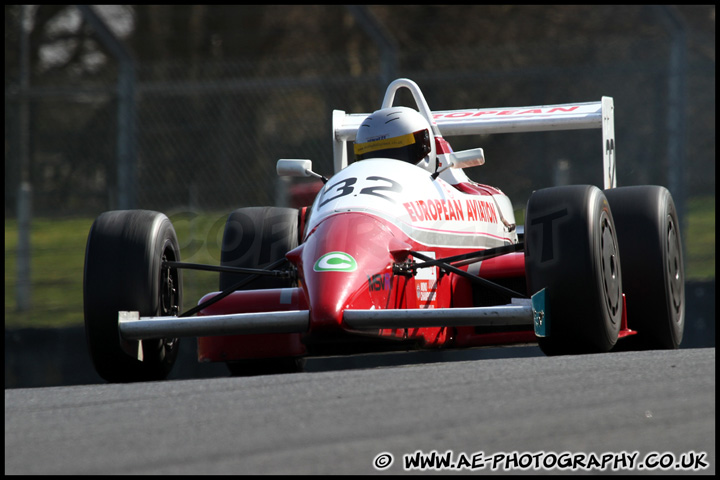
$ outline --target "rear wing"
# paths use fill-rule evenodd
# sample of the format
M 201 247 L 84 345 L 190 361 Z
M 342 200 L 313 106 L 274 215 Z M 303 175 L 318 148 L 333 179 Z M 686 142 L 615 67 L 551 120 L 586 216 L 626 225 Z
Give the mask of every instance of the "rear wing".
M 418 86 L 410 79 L 398 79 L 391 83 L 386 93 L 382 108 L 391 107 L 395 93 L 399 88 L 406 88 L 411 91 L 421 113 L 427 118 L 436 134 L 444 137 L 466 135 L 530 132 L 564 130 L 591 129 L 602 129 L 603 172 L 603 188 L 616 188 L 616 172 L 613 97 L 603 97 L 598 102 L 522 107 L 434 111 L 430 110 Z M 354 141 L 357 129 L 369 114 L 349 114 L 340 110 L 334 110 L 332 116 L 334 168 L 336 173 L 348 166 L 347 141 Z

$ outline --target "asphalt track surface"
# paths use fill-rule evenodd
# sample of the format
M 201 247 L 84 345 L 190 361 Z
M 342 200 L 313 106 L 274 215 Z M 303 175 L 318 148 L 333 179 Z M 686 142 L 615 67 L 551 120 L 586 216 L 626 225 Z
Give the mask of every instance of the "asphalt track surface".
M 5 390 L 5 474 L 378 474 L 373 462 L 386 466 L 392 455 L 393 462 L 382 472 L 403 474 L 405 454 L 450 453 L 451 465 L 484 467 L 474 470 L 440 469 L 444 473 L 562 473 L 570 470 L 533 470 L 534 462 L 559 465 L 562 459 L 574 458 L 592 468 L 593 459 L 619 459 L 619 468 L 630 467 L 630 455 L 637 451 L 634 470 L 622 470 L 618 473 L 694 473 L 671 468 L 639 469 L 640 462 L 699 460 L 707 466 L 696 473 L 715 473 L 715 348 L 668 351 L 632 352 L 550 358 L 529 353 L 519 358 L 493 358 L 485 352 L 476 357 L 427 354 L 408 358 L 411 364 L 398 364 L 398 357 L 366 357 L 364 366 L 343 367 L 331 361 L 307 373 L 243 378 L 221 378 L 115 385 L 110 384 Z M 497 470 L 492 470 L 492 461 L 500 462 Z M 578 473 L 599 473 L 597 468 Z

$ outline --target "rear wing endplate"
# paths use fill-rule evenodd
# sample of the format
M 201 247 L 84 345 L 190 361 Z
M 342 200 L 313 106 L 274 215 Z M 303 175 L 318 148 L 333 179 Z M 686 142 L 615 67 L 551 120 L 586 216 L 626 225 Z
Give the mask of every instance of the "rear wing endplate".
M 600 101 L 594 102 L 524 107 L 430 111 L 418 85 L 408 79 L 398 79 L 391 83 L 386 93 L 383 103 L 383 108 L 391 106 L 396 92 L 399 88 L 407 88 L 412 92 L 420 113 L 427 118 L 436 134 L 445 137 L 454 136 L 587 129 L 602 129 L 603 167 L 603 188 L 616 188 L 616 172 L 614 118 L 614 106 L 612 97 L 602 97 Z M 357 129 L 369 114 L 349 114 L 340 110 L 334 110 L 332 116 L 334 168 L 336 173 L 348 165 L 347 142 L 354 141 Z

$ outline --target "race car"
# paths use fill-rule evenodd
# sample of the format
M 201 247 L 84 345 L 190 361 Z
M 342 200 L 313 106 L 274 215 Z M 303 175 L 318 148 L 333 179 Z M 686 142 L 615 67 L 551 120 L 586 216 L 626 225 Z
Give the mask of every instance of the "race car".
M 547 355 L 599 353 L 626 348 L 675 349 L 681 344 L 684 322 L 684 270 L 678 217 L 670 192 L 661 186 L 616 186 L 613 99 L 607 96 L 596 102 L 530 107 L 431 111 L 417 83 L 402 77 L 389 85 L 380 109 L 370 114 L 332 113 L 334 172 L 329 178 L 313 171 L 311 159 L 282 159 L 277 162 L 278 175 L 320 178 L 323 184 L 312 204 L 301 208 L 261 207 L 240 208 L 229 214 L 224 231 L 220 266 L 182 263 L 175 229 L 165 214 L 144 210 L 109 211 L 97 217 L 88 235 L 84 276 L 84 316 L 88 346 L 96 371 L 109 382 L 160 380 L 168 376 L 177 355 L 180 338 L 196 337 L 199 362 L 226 362 L 232 375 L 300 371 L 305 357 L 416 349 L 457 348 L 536 343 Z M 517 225 L 511 201 L 500 189 L 472 181 L 462 169 L 486 162 L 482 148 L 454 152 L 446 138 L 452 136 L 596 128 L 602 131 L 603 185 L 556 186 L 534 191 L 526 203 L 524 225 Z M 182 310 L 182 269 L 218 271 L 219 291 L 208 293 L 187 311 Z M 394 106 L 396 92 L 407 88 L 417 107 Z

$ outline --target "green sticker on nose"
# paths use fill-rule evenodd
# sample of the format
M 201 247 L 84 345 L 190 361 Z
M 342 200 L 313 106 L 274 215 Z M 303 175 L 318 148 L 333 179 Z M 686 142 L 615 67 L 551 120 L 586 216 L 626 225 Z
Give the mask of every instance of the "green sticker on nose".
M 334 271 L 350 272 L 357 270 L 357 264 L 354 258 L 348 254 L 343 252 L 330 252 L 320 257 L 316 262 L 313 269 L 317 272 Z

